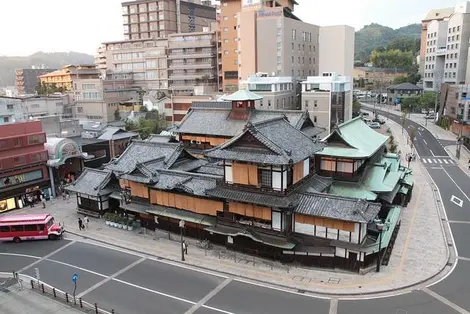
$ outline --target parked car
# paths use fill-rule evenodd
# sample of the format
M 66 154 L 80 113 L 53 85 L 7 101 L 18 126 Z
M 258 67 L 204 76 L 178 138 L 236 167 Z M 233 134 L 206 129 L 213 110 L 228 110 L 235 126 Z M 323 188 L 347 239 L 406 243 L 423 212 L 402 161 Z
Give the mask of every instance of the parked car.
M 425 117 L 425 119 L 435 119 L 435 118 L 434 114 L 427 114 Z
M 429 113 L 427 109 L 421 109 L 421 113 L 425 115 L 427 115 Z
M 371 121 L 374 122 L 378 123 L 382 125 L 383 124 L 385 124 L 385 120 L 377 118 L 376 118 L 373 120 Z
M 370 128 L 375 129 L 380 129 L 381 127 L 380 123 L 376 122 L 371 122 L 373 123 L 368 124 Z

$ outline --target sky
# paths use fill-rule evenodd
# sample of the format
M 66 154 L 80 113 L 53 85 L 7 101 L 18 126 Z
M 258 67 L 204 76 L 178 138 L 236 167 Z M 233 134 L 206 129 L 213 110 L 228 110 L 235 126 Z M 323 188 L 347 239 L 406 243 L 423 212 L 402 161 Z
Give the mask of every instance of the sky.
M 123 40 L 123 31 L 120 0 L 21 0 L 11 1 L 1 0 L 0 5 L 0 27 L 1 31 L 0 55 L 19 56 L 29 55 L 37 51 L 52 52 L 59 52 L 72 51 L 94 54 L 100 42 Z M 463 0 L 328 0 L 296 0 L 299 4 L 295 9 L 294 13 L 304 21 L 310 23 L 322 26 L 341 24 L 351 25 L 357 30 L 371 23 L 377 23 L 396 28 L 419 22 L 430 9 L 455 6 Z

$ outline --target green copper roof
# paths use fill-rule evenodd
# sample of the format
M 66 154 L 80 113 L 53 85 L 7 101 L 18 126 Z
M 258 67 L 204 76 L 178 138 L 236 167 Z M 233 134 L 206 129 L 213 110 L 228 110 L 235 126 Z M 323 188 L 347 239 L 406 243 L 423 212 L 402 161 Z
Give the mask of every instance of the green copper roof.
M 367 158 L 371 156 L 381 147 L 385 144 L 388 139 L 388 136 L 383 135 L 370 128 L 360 117 L 357 117 L 341 124 L 329 135 L 324 139 L 329 145 L 322 150 L 323 151 L 316 153 L 320 155 L 355 158 Z M 330 142 L 334 134 L 340 137 L 344 143 L 337 143 L 332 141 Z
M 377 195 L 369 190 L 360 183 L 352 182 L 338 181 L 334 181 L 328 193 L 340 196 L 356 198 L 363 199 L 370 201 L 374 201 L 377 199 Z
M 254 93 L 246 89 L 242 89 L 230 95 L 222 97 L 223 100 L 230 101 L 244 101 L 253 100 L 251 101 L 263 99 L 263 96 Z

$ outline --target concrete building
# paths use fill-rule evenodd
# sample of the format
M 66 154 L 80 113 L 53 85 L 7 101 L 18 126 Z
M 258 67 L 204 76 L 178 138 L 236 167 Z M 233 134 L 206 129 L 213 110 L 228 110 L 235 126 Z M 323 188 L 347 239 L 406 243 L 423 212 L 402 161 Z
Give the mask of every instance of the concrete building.
M 370 87 L 377 90 L 381 87 L 385 88 L 393 83 L 393 80 L 398 77 L 407 75 L 407 71 L 401 69 L 395 68 L 388 68 L 366 67 L 355 67 L 353 70 L 353 78 L 355 87 L 364 88 Z
M 29 69 L 18 69 L 14 72 L 16 72 L 16 87 L 18 91 L 18 95 L 22 95 L 33 94 L 36 92 L 36 87 L 39 81 L 38 77 L 45 74 L 56 71 L 56 69 L 41 69 L 31 68 Z
M 174 95 L 191 95 L 195 93 L 194 88 L 197 85 L 203 85 L 211 92 L 218 92 L 217 79 L 218 74 L 217 71 L 217 37 L 215 31 L 209 31 L 206 27 L 204 32 L 190 33 L 183 33 L 173 34 L 168 36 L 168 84 L 169 88 Z
M 22 101 L 21 98 L 16 97 L 12 97 L 0 96 L 0 125 L 7 124 L 19 121 L 23 121 L 25 118 Z
M 73 106 L 70 95 L 52 95 L 50 96 L 40 96 L 28 97 L 22 98 L 23 108 L 24 113 L 25 117 L 30 118 L 36 118 L 46 116 L 57 116 L 65 118 L 71 118 L 73 115 Z
M 420 54 L 419 70 L 422 77 L 424 76 L 425 62 L 427 50 L 428 46 L 427 47 L 428 37 L 428 25 L 433 21 L 438 21 L 436 22 L 442 21 L 449 18 L 454 12 L 455 7 L 449 7 L 451 8 L 433 9 L 428 12 L 422 21 L 421 40 Z M 433 31 L 429 33 L 433 33 Z
M 48 199 L 51 194 L 48 170 L 46 166 L 48 159 L 48 153 L 45 148 L 46 136 L 39 121 L 25 121 L 27 122 L 13 123 L 0 126 L 0 212 L 20 208 L 28 205 L 31 201 L 38 202 L 38 193 L 43 192 Z
M 423 91 L 422 87 L 407 82 L 396 85 L 392 85 L 387 87 L 387 103 L 390 105 L 394 105 L 401 104 L 404 98 L 415 98 L 421 95 Z
M 122 11 L 124 30 L 124 36 L 126 40 L 160 38 L 164 38 L 173 33 L 201 32 L 203 28 L 209 25 L 216 20 L 216 8 L 206 1 L 203 2 L 198 0 L 194 1 L 168 0 L 138 0 L 122 2 Z
M 334 26 L 324 26 L 320 27 L 318 47 L 319 47 L 319 69 L 317 73 L 334 72 L 347 77 L 353 77 L 355 42 L 355 30 L 353 27 L 345 25 L 336 25 Z
M 352 78 L 338 75 L 337 73 L 325 72 L 322 76 L 308 77 L 307 80 L 302 82 L 302 105 L 301 109 L 308 111 L 312 120 L 315 125 L 326 129 L 327 134 L 331 133 L 331 128 L 335 125 L 352 119 L 352 102 L 353 98 L 352 89 Z
M 65 91 L 72 91 L 72 81 L 79 79 L 95 79 L 100 76 L 100 72 L 97 70 L 95 65 L 66 65 L 62 69 L 39 76 L 40 83 L 61 88 Z
M 263 74 L 251 75 L 247 80 L 240 82 L 240 89 L 246 89 L 259 95 L 263 96 L 263 99 L 255 102 L 255 109 L 280 110 L 284 110 L 289 109 L 293 110 L 297 109 L 296 85 L 292 77 L 276 77 L 262 76 Z
M 461 84 L 465 83 L 467 71 L 468 50 L 468 44 L 470 37 L 470 1 L 469 1 L 456 6 L 450 16 L 441 20 L 435 19 L 431 21 L 427 24 L 426 35 L 426 43 L 424 59 L 423 82 L 424 89 L 430 91 L 439 91 L 441 82 L 453 84 Z

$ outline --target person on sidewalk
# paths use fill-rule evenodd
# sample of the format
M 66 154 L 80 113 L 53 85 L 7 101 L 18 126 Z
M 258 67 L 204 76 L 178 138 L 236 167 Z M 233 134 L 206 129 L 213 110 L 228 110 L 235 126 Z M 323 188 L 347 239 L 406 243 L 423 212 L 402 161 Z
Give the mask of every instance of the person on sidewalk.
M 85 226 L 87 230 L 89 227 L 89 219 L 86 215 L 83 220 L 84 220 Z
M 185 240 L 183 240 L 183 250 L 186 255 L 188 254 L 188 246 Z
M 79 216 L 78 221 L 79 229 L 81 232 L 84 228 L 83 222 L 81 218 Z
M 40 200 L 42 204 L 43 209 L 46 208 L 46 200 L 44 194 L 41 193 L 40 198 Z

